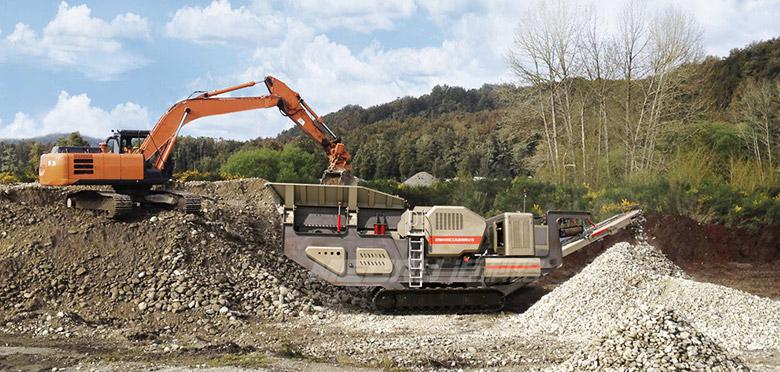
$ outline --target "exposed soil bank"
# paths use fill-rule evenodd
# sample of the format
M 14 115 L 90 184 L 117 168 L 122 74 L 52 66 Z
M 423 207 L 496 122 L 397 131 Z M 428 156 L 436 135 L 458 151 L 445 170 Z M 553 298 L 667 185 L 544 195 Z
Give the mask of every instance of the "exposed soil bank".
M 651 213 L 645 214 L 644 233 L 650 244 L 658 248 L 677 265 L 683 268 L 695 279 L 730 286 L 762 296 L 780 299 L 780 290 L 773 283 L 780 281 L 780 270 L 777 266 L 780 261 L 780 226 L 769 226 L 754 231 L 729 227 L 718 224 L 701 224 L 686 216 Z M 624 230 L 565 258 L 564 268 L 542 279 L 539 284 L 548 288 L 561 283 L 580 271 L 608 248 L 621 241 L 636 244 L 635 231 Z

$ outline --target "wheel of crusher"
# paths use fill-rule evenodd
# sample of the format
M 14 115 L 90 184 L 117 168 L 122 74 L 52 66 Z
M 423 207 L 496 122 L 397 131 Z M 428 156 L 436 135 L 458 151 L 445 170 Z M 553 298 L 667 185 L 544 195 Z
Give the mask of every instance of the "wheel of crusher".
M 432 288 L 426 289 L 379 290 L 374 297 L 373 301 L 378 310 L 387 313 L 422 313 L 455 312 L 476 313 L 500 311 L 504 307 L 505 297 L 501 291 L 491 288 Z
M 129 195 L 121 194 L 113 194 L 111 196 L 113 200 L 113 206 L 108 210 L 110 218 L 117 219 L 123 218 L 131 215 L 133 207 L 133 203 L 132 199 Z

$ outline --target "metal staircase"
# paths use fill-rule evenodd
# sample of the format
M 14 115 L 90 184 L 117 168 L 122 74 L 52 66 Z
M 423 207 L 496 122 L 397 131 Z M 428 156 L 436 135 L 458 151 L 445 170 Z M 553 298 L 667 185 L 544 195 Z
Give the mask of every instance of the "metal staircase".
M 424 224 L 425 215 L 425 211 L 413 211 L 409 215 L 409 220 L 410 232 L 407 238 L 408 244 L 408 256 L 409 288 L 420 288 L 423 286 L 425 265 L 425 243 L 426 237 Z
M 414 288 L 421 288 L 423 284 L 424 265 L 425 267 L 424 258 L 425 239 L 424 235 L 410 235 L 408 238 L 408 258 L 409 280 L 409 287 Z

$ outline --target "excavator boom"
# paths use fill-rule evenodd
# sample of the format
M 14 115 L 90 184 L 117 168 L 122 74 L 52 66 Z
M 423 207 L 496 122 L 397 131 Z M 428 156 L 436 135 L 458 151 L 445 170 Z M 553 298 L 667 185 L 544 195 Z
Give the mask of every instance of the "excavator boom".
M 341 141 L 333 132 L 299 95 L 279 79 L 269 76 L 263 81 L 271 94 L 257 97 L 232 97 L 224 98 L 215 96 L 254 86 L 257 82 L 249 82 L 226 88 L 203 93 L 193 98 L 180 101 L 170 108 L 166 114 L 161 117 L 147 138 L 136 152 L 142 154 L 145 160 L 153 163 L 155 169 L 163 170 L 173 150 L 179 132 L 183 126 L 199 118 L 216 115 L 264 108 L 277 107 L 283 115 L 289 118 L 308 136 L 323 147 L 329 159 L 329 166 L 326 172 L 340 175 L 351 171 L 350 161 L 351 156 Z

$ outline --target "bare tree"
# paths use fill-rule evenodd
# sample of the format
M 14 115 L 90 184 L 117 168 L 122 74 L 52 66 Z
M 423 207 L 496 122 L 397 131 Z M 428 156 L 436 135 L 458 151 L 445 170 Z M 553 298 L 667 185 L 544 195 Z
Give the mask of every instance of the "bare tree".
M 596 157 L 601 159 L 603 153 L 606 166 L 606 178 L 610 178 L 610 167 L 608 155 L 610 151 L 610 134 L 609 117 L 607 102 L 610 91 L 610 81 L 616 79 L 617 66 L 615 52 L 615 44 L 608 34 L 605 25 L 591 7 L 586 14 L 581 42 L 581 58 L 584 73 L 588 80 L 593 83 L 589 85 L 591 94 L 595 99 L 595 113 L 597 124 L 597 132 Z M 585 141 L 584 132 L 582 136 L 583 150 Z M 598 180 L 599 172 L 595 172 L 597 182 Z
M 645 119 L 644 133 L 635 132 L 636 140 L 644 150 L 638 168 L 648 168 L 652 166 L 657 137 L 663 124 L 662 116 L 674 98 L 674 94 L 680 91 L 680 84 L 684 82 L 684 75 L 680 67 L 698 60 L 702 54 L 702 30 L 692 15 L 678 8 L 670 7 L 658 13 L 653 17 L 649 27 L 648 61 L 650 70 L 645 102 L 641 110 L 640 120 Z
M 578 75 L 579 64 L 578 55 L 580 19 L 577 15 L 577 8 L 576 4 L 560 0 L 556 2 L 543 2 L 537 7 L 529 10 L 521 22 L 515 37 L 515 41 L 509 53 L 509 64 L 520 81 L 533 87 L 538 104 L 538 113 L 544 128 L 548 151 L 555 175 L 563 178 L 563 165 L 568 161 L 575 142 L 572 101 L 573 77 Z
M 759 163 L 765 159 L 769 168 L 773 169 L 774 164 L 773 155 L 773 149 L 776 145 L 776 134 L 778 130 L 778 123 L 776 113 L 780 111 L 780 83 L 773 83 L 765 80 L 748 82 L 743 88 L 738 100 L 737 105 L 740 116 L 747 122 L 748 126 L 745 135 L 748 144 L 753 150 L 754 155 Z
M 509 53 L 509 63 L 519 81 L 530 87 L 528 98 L 533 104 L 526 103 L 525 107 L 533 107 L 543 130 L 545 155 L 557 179 L 566 180 L 566 170 L 573 166 L 580 170 L 574 174 L 582 180 L 593 180 L 592 172 L 598 181 L 599 171 L 593 172 L 593 151 L 600 160 L 602 154 L 608 155 L 615 139 L 622 141 L 625 149 L 624 174 L 652 168 L 658 164 L 656 145 L 659 135 L 670 122 L 681 122 L 693 105 L 683 99 L 687 95 L 685 65 L 696 61 L 701 55 L 701 29 L 690 15 L 677 8 L 670 7 L 654 14 L 647 13 L 647 3 L 642 0 L 627 0 L 614 27 L 602 23 L 591 8 L 583 8 L 577 2 L 542 2 L 525 14 L 515 36 L 515 41 Z M 611 178 L 611 166 L 607 160 L 607 179 Z
M 639 1 L 628 1 L 621 13 L 621 20 L 619 24 L 616 45 L 618 50 L 619 66 L 624 86 L 623 103 L 624 127 L 623 140 L 626 147 L 626 172 L 630 173 L 635 171 L 652 167 L 657 137 L 664 122 L 663 118 L 683 78 L 680 72 L 680 66 L 697 61 L 700 57 L 702 49 L 702 30 L 693 17 L 679 8 L 669 7 L 657 13 L 651 17 L 646 14 L 646 3 Z
M 638 146 L 635 133 L 641 131 L 641 121 L 634 118 L 634 111 L 633 92 L 638 80 L 643 78 L 646 72 L 643 59 L 648 42 L 647 29 L 646 2 L 638 0 L 629 0 L 621 10 L 618 26 L 618 33 L 615 39 L 615 47 L 619 64 L 619 70 L 623 80 L 624 92 L 623 96 L 624 126 L 623 140 L 626 148 L 626 174 L 636 169 L 635 159 Z

